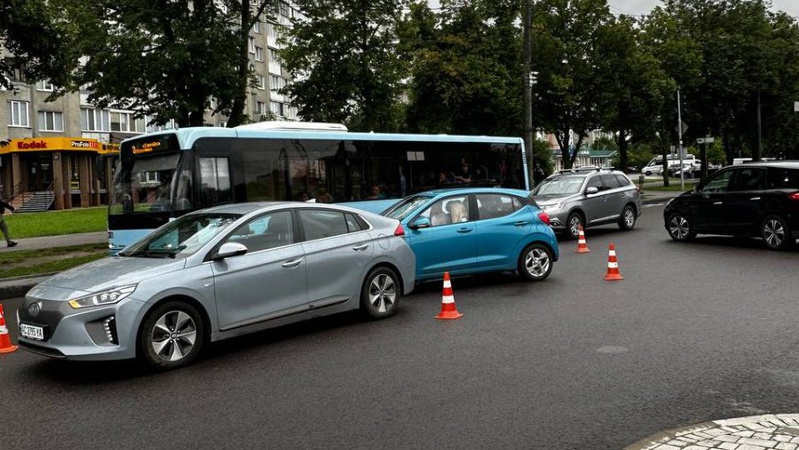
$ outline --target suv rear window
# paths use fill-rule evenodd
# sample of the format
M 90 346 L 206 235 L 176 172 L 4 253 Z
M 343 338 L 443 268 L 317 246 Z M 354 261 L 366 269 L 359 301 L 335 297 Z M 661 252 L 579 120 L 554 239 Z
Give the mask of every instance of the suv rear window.
M 799 189 L 799 170 L 783 168 L 768 168 L 767 178 L 768 182 L 767 189 Z

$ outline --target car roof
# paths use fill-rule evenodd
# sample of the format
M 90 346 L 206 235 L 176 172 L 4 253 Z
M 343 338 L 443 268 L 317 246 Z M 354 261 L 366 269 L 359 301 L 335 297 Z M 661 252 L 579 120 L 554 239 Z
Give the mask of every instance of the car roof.
M 248 202 L 222 205 L 200 210 L 193 212 L 194 214 L 201 213 L 224 213 L 246 215 L 255 212 L 281 208 L 281 207 L 304 208 L 323 208 L 356 213 L 362 215 L 368 215 L 373 214 L 366 211 L 342 205 L 323 203 L 292 201 L 276 201 L 272 202 Z
M 735 167 L 755 166 L 778 167 L 786 168 L 799 169 L 799 161 L 795 160 L 783 160 L 779 161 L 750 161 L 734 166 Z
M 443 195 L 474 194 L 497 194 L 495 193 L 522 196 L 528 196 L 529 192 L 524 190 L 508 188 L 488 187 L 467 187 L 465 188 L 443 188 L 420 192 L 413 195 L 435 197 Z

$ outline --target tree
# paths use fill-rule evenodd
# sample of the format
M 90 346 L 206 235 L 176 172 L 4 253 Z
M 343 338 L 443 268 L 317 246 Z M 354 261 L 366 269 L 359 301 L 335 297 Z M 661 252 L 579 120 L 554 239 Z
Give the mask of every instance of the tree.
M 448 1 L 444 0 L 441 14 L 433 15 L 426 6 L 413 10 L 411 21 L 415 23 L 414 29 L 418 30 L 414 48 L 414 61 L 408 93 L 409 101 L 407 120 L 409 129 L 415 132 L 522 136 L 521 112 L 522 108 L 521 33 L 518 23 L 520 4 L 517 0 L 504 0 Z M 440 27 L 433 29 L 429 26 L 439 20 Z
M 352 129 L 368 131 L 390 131 L 398 128 L 397 105 L 401 91 L 401 81 L 406 75 L 406 58 L 399 50 L 396 34 L 407 1 L 383 0 L 299 0 L 297 3 L 305 18 L 296 21 L 283 40 L 289 46 L 281 52 L 281 60 L 295 78 L 284 89 L 298 109 L 299 114 L 308 120 L 345 123 Z
M 0 53 L 0 87 L 11 89 L 15 69 L 27 80 L 49 80 L 59 88 L 68 85 L 66 78 L 77 62 L 77 58 L 70 44 L 73 28 L 63 10 L 51 7 L 47 0 L 5 0 L 0 6 L 0 47 L 5 47 L 9 54 Z
M 605 0 L 541 0 L 533 6 L 533 53 L 536 57 L 533 62 L 534 69 L 539 72 L 534 111 L 535 119 L 546 131 L 554 135 L 560 148 L 564 165 L 570 168 L 583 141 L 590 131 L 598 129 L 601 124 L 599 107 L 602 101 L 602 92 L 605 88 L 600 80 L 608 77 L 602 75 L 604 65 L 600 62 L 605 56 L 601 51 L 603 44 L 597 39 L 607 34 L 604 29 L 611 24 L 612 18 Z M 572 144 L 572 133 L 577 137 Z
M 601 92 L 600 108 L 602 128 L 616 132 L 616 147 L 619 152 L 618 166 L 624 170 L 630 166 L 640 166 L 639 162 L 630 161 L 628 157 L 628 148 L 631 142 L 650 142 L 656 135 L 657 129 L 656 125 L 667 95 L 672 85 L 668 76 L 662 69 L 659 62 L 646 47 L 640 44 L 641 31 L 636 22 L 631 17 L 621 16 L 602 29 L 598 41 L 606 57 L 597 61 L 603 67 L 599 72 L 603 88 Z

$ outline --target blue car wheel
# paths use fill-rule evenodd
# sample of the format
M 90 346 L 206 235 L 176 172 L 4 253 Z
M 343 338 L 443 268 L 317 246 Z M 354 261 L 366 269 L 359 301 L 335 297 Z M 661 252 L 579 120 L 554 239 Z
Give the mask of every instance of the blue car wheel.
M 551 250 L 546 245 L 539 243 L 533 243 L 526 247 L 520 256 L 518 266 L 518 272 L 526 281 L 540 281 L 546 279 L 552 271 L 553 261 Z

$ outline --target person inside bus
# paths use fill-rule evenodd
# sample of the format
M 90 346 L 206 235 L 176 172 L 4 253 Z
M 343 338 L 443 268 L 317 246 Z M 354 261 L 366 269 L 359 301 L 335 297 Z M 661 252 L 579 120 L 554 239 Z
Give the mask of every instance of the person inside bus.
M 327 192 L 325 188 L 319 188 L 317 192 L 316 201 L 316 202 L 321 203 L 333 203 L 333 197 Z
M 451 172 L 440 172 L 439 177 L 439 185 L 448 184 L 453 183 L 455 180 L 455 175 Z
M 373 185 L 371 189 L 371 195 L 365 198 L 367 200 L 372 200 L 385 199 L 386 197 L 384 193 L 383 193 L 378 185 Z
M 473 176 L 472 172 L 471 167 L 467 162 L 465 157 L 461 159 L 461 164 L 460 168 L 456 173 L 455 179 L 460 182 L 468 183 L 472 181 Z
M 132 213 L 134 209 L 133 203 L 130 195 L 128 194 L 124 194 L 123 197 L 122 202 L 122 206 L 123 212 L 128 213 Z

